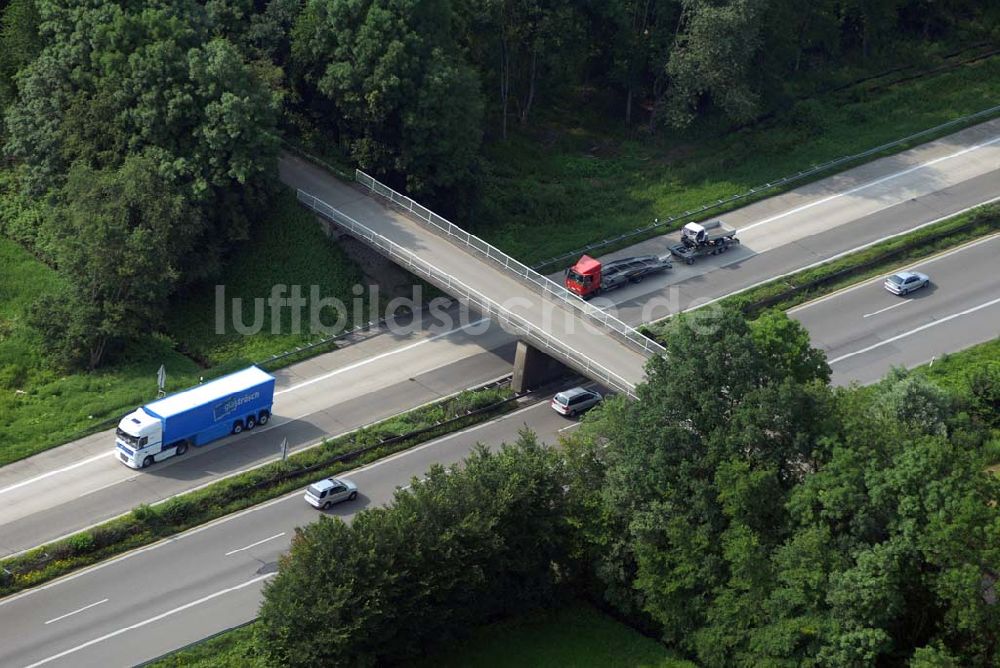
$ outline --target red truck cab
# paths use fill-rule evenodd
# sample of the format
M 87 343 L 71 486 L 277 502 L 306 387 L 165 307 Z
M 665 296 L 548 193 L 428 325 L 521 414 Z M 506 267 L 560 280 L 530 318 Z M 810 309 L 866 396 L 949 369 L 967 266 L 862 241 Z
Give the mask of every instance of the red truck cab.
M 591 296 L 599 292 L 601 284 L 601 273 L 602 267 L 601 262 L 585 254 L 570 268 L 566 272 L 564 284 L 568 290 L 584 298 Z

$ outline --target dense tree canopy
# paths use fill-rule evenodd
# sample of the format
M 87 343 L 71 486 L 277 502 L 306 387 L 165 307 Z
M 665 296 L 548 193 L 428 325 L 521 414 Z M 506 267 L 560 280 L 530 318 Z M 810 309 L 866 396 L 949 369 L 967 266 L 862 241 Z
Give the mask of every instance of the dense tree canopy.
M 808 111 L 809 93 L 837 79 L 834 74 L 871 63 L 893 64 L 893 53 L 919 42 L 929 51 L 996 38 L 995 10 L 971 0 L 821 0 L 805 3 L 789 0 L 387 0 L 9 0 L 0 5 L 0 139 L 19 184 L 36 199 L 38 213 L 15 222 L 0 220 L 9 235 L 69 275 L 71 282 L 86 284 L 85 262 L 75 261 L 88 245 L 64 249 L 69 237 L 37 224 L 46 217 L 66 221 L 70 173 L 116 174 L 136 156 L 153 168 L 170 193 L 181 196 L 199 224 L 180 223 L 182 243 L 141 251 L 157 255 L 140 263 L 168 267 L 160 289 L 111 291 L 106 302 L 63 306 L 62 317 L 36 318 L 63 363 L 75 358 L 93 366 L 108 358 L 79 332 L 101 329 L 112 343 L 141 333 L 124 322 L 153 328 L 167 298 L 178 286 L 217 274 L 224 252 L 250 235 L 250 221 L 265 199 L 274 172 L 279 128 L 322 152 L 328 150 L 418 197 L 442 213 L 467 218 L 489 202 L 479 185 L 489 184 L 489 167 L 481 158 L 482 141 L 504 142 L 512 126 L 521 130 L 559 113 L 560 105 L 594 99 L 594 112 L 613 115 L 648 132 L 671 131 L 707 121 L 724 128 L 748 123 L 785 108 Z M 145 314 L 140 318 L 109 317 L 108 309 Z
M 320 126 L 326 128 L 363 168 L 381 174 L 406 173 L 408 187 L 417 193 L 451 189 L 468 182 L 470 170 L 475 169 L 481 135 L 482 104 L 477 73 L 460 57 L 452 29 L 453 11 L 449 0 L 391 2 L 384 0 L 309 0 L 294 27 L 290 65 L 297 78 L 298 92 Z
M 157 322 L 163 304 L 182 278 L 181 267 L 192 254 L 204 228 L 203 215 L 159 168 L 155 158 L 137 155 L 128 157 L 121 167 L 95 171 L 81 162 L 74 164 L 60 193 L 62 202 L 42 224 L 39 234 L 58 268 L 76 279 L 69 292 L 48 297 L 35 304 L 30 318 L 43 333 L 44 344 L 63 366 L 97 367 L 111 342 L 149 331 L 151 323 Z
M 384 509 L 362 511 L 350 526 L 326 519 L 301 531 L 266 595 L 259 646 L 274 665 L 307 664 L 371 665 L 403 661 L 424 652 L 435 640 L 453 638 L 497 614 L 544 602 L 558 589 L 590 595 L 704 666 L 995 666 L 1000 648 L 1000 511 L 996 508 L 1000 482 L 984 468 L 991 413 L 979 410 L 991 372 L 973 371 L 960 389 L 945 391 L 922 376 L 896 371 L 874 387 L 833 390 L 822 354 L 807 345 L 802 327 L 778 312 L 751 323 L 725 312 L 706 335 L 706 322 L 680 316 L 664 335 L 667 357 L 652 361 L 638 401 L 607 400 L 561 448 L 545 451 L 526 433 L 518 444 L 493 455 L 481 450 L 449 476 L 439 467 Z
M 860 665 L 926 663 L 950 657 L 955 665 L 993 665 L 997 658 L 1000 620 L 994 583 L 1000 568 L 1000 518 L 996 506 L 1000 483 L 984 469 L 982 449 L 991 415 L 978 397 L 991 394 L 990 370 L 972 373 L 965 393 L 947 392 L 920 376 L 897 371 L 873 388 L 830 391 L 821 352 L 808 348 L 805 330 L 782 314 L 770 313 L 749 326 L 734 315 L 724 315 L 712 337 L 682 317 L 666 333 L 667 360 L 654 360 L 638 403 L 610 404 L 571 446 L 573 475 L 606 489 L 599 502 L 574 513 L 573 525 L 580 528 L 573 551 L 591 566 L 590 586 L 618 609 L 658 628 L 668 643 L 686 650 L 703 665 Z
M 59 2 L 19 0 L 4 13 L 3 42 L 16 45 L 37 29 L 38 57 L 11 56 L 1 64 L 19 70 L 13 80 L 17 90 L 6 111 L 6 154 L 17 163 L 24 187 L 49 203 L 49 219 L 32 234 L 18 237 L 65 274 L 75 286 L 71 292 L 37 307 L 33 319 L 45 333 L 45 340 L 61 365 L 94 367 L 101 363 L 110 343 L 152 330 L 168 297 L 179 284 L 210 276 L 217 270 L 221 255 L 233 240 L 247 239 L 250 218 L 264 200 L 274 169 L 278 96 L 251 69 L 235 46 L 212 30 L 213 12 L 194 2 Z
M 561 470 L 557 458 L 526 433 L 517 444 L 494 453 L 480 449 L 457 470 L 434 466 L 425 479 L 396 494 L 391 509 L 367 509 L 356 516 L 350 525 L 329 517 L 297 531 L 290 554 L 282 562 L 279 575 L 267 585 L 260 617 L 262 650 L 275 666 L 368 666 L 403 663 L 432 646 L 459 635 L 472 624 L 549 602 L 559 577 L 552 564 L 562 560 L 563 536 Z

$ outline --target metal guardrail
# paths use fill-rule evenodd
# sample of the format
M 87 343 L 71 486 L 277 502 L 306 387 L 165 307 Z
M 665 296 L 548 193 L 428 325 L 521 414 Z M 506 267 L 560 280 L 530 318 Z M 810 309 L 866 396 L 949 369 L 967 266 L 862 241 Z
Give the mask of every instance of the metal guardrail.
M 467 300 L 485 314 L 493 317 L 506 329 L 531 341 L 540 348 L 551 350 L 563 358 L 564 362 L 591 378 L 632 398 L 636 397 L 633 385 L 623 377 L 592 360 L 504 307 L 498 303 L 450 275 L 438 269 L 412 252 L 364 225 L 300 188 L 297 192 L 297 199 L 309 208 L 340 226 L 362 241 L 381 251 L 404 268 L 426 279 L 459 298 Z
M 568 291 L 563 287 L 483 240 L 459 227 L 408 197 L 383 184 L 360 170 L 356 170 L 355 177 L 358 183 L 409 212 L 420 222 L 428 224 L 454 241 L 484 257 L 515 277 L 537 289 L 542 295 L 561 302 L 590 319 L 596 321 L 611 332 L 648 356 L 664 353 L 664 348 L 627 324 Z
M 616 236 L 603 239 L 566 253 L 549 258 L 532 266 L 534 270 L 539 271 L 551 266 L 560 266 L 569 260 L 577 258 L 581 255 L 631 239 L 663 230 L 673 224 L 717 209 L 726 207 L 740 201 L 758 197 L 762 194 L 817 175 L 848 163 L 864 159 L 876 154 L 978 119 L 1000 114 L 1000 104 L 932 127 L 855 154 L 843 156 L 750 189 L 746 192 L 734 195 L 700 207 L 659 219 L 648 225 L 634 229 Z

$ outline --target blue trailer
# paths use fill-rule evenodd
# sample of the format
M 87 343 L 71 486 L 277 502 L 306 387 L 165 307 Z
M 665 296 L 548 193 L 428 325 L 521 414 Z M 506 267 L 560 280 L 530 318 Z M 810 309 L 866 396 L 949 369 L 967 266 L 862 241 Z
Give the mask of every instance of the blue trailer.
M 248 368 L 158 400 L 139 408 L 122 418 L 116 431 L 116 456 L 124 463 L 133 468 L 142 468 L 172 456 L 184 454 L 190 446 L 200 446 L 230 434 L 237 434 L 268 422 L 271 416 L 275 378 L 257 367 L 253 366 Z

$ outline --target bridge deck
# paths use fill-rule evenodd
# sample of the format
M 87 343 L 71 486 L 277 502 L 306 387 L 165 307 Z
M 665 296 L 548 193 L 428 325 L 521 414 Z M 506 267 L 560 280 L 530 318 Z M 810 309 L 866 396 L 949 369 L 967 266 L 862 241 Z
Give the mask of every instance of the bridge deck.
M 279 166 L 280 178 L 286 184 L 309 193 L 388 239 L 411 251 L 430 264 L 505 307 L 513 313 L 546 332 L 577 353 L 614 373 L 633 387 L 644 378 L 645 355 L 599 327 L 585 322 L 579 314 L 546 297 L 501 269 L 432 231 L 376 198 L 340 181 L 312 163 L 287 154 L 282 156 Z M 558 351 L 545 350 L 556 357 L 569 363 Z

